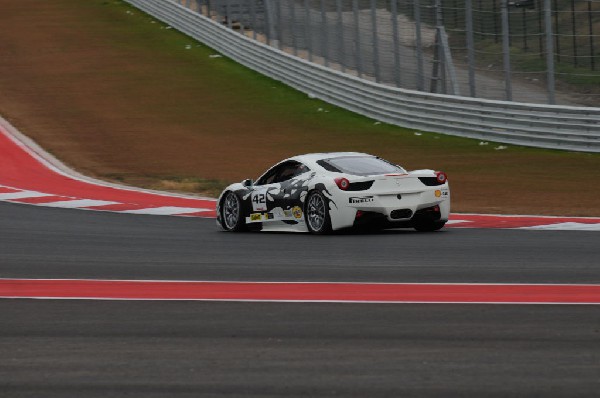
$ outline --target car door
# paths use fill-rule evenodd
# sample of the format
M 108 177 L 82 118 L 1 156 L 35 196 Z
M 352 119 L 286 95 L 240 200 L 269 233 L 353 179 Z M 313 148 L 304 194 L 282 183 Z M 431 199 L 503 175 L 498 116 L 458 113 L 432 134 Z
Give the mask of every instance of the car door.
M 310 171 L 308 167 L 297 161 L 289 160 L 274 167 L 265 173 L 255 184 L 251 197 L 252 208 L 254 212 L 272 212 L 274 209 L 277 214 L 267 214 L 267 217 L 272 217 L 272 219 L 289 219 L 299 215 L 298 208 L 294 214 L 291 209 L 300 206 L 300 196 L 302 189 L 301 182 L 297 177 Z

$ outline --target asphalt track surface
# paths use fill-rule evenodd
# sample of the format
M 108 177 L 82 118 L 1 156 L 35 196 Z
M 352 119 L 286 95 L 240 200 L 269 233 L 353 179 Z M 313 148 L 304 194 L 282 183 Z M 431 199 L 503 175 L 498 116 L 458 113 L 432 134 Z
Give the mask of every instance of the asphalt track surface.
M 242 281 L 369 282 L 494 283 L 569 283 L 600 284 L 599 247 L 597 234 L 592 232 L 558 231 L 447 229 L 434 233 L 418 233 L 412 230 L 396 230 L 373 234 L 344 234 L 324 237 L 301 234 L 252 233 L 232 234 L 220 231 L 212 219 L 149 216 L 48 208 L 0 202 L 0 276 L 4 278 L 67 278 Z
M 374 304 L 46 300 L 0 299 L 3 324 L 0 330 L 0 396 L 104 396 L 338 396 L 343 397 L 420 396 L 596 396 L 600 385 L 600 311 L 596 305 L 528 305 Z M 213 219 L 147 216 L 37 207 L 0 202 L 0 278 L 65 278 L 244 281 L 307 281 L 507 283 L 600 283 L 598 238 L 595 233 L 571 231 L 542 231 L 451 229 L 428 234 L 405 231 L 318 237 L 304 234 L 229 234 L 218 230 Z

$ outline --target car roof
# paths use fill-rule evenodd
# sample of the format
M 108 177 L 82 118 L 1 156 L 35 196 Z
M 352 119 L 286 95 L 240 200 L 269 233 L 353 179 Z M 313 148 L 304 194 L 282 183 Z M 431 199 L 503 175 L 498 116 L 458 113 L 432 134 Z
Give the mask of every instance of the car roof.
M 368 154 L 364 153 L 354 152 L 329 152 L 327 153 L 312 153 L 301 155 L 295 156 L 288 159 L 289 160 L 294 160 L 305 163 L 314 163 L 320 160 L 324 159 L 328 159 L 344 157 L 362 156 L 373 157 L 373 155 Z

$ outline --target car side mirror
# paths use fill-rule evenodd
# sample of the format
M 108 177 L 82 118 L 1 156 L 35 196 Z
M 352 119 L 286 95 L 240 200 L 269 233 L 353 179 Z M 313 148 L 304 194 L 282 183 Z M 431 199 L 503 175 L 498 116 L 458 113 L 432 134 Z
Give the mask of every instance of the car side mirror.
M 253 180 L 251 179 L 246 179 L 242 181 L 242 185 L 245 187 L 252 187 L 253 185 Z

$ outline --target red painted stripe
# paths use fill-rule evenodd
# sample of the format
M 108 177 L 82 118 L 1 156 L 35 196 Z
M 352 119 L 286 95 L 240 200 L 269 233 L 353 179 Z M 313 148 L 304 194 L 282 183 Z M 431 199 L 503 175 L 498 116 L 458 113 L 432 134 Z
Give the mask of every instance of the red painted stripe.
M 21 190 L 5 187 L 0 186 L 0 193 L 8 193 L 21 192 Z
M 53 202 L 77 200 L 77 198 L 58 196 L 45 196 L 43 197 L 36 197 L 16 199 L 10 200 L 13 202 L 25 203 L 30 204 L 40 204 L 53 203 Z
M 516 304 L 537 303 L 560 304 L 600 304 L 600 285 L 554 285 L 468 284 L 399 284 L 351 283 L 223 282 L 171 281 L 139 281 L 0 279 L 0 298 L 64 298 L 158 300 L 208 300 L 231 301 L 299 301 L 374 302 L 453 303 L 511 303 Z
M 153 206 L 142 205 L 129 203 L 119 203 L 115 204 L 103 205 L 98 206 L 94 206 L 86 207 L 86 209 L 96 210 L 113 211 L 128 211 L 144 209 L 151 208 L 162 207 L 157 205 Z

